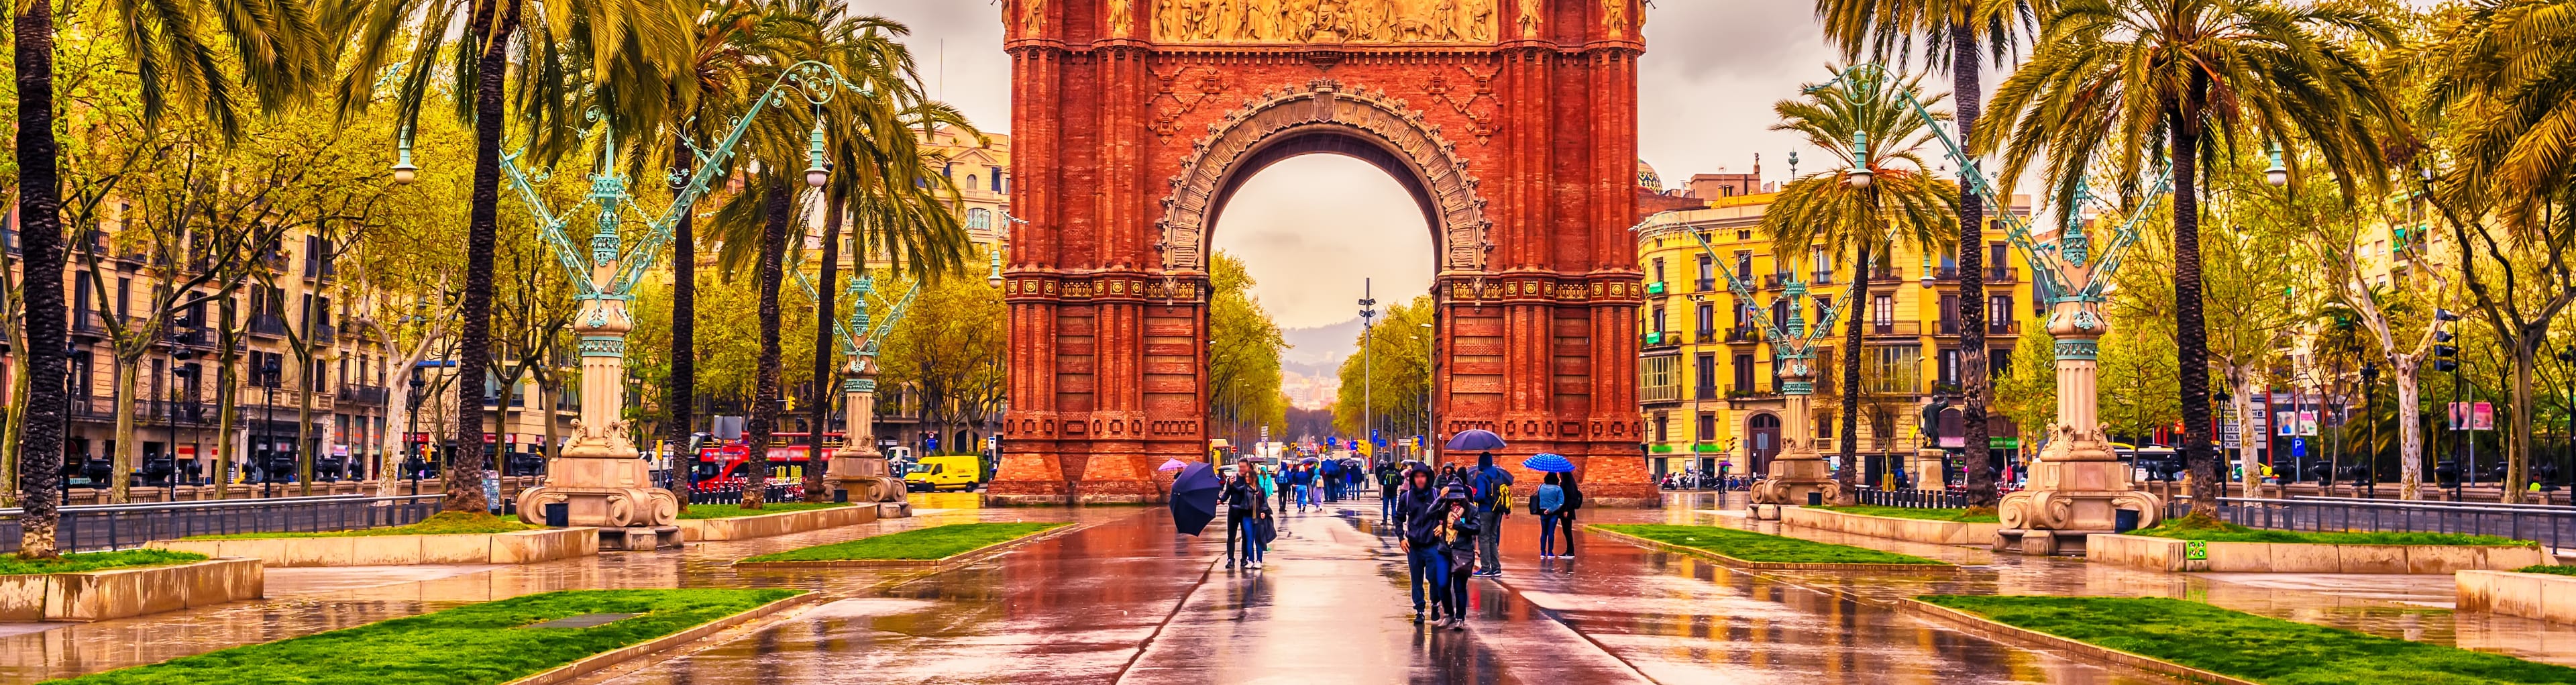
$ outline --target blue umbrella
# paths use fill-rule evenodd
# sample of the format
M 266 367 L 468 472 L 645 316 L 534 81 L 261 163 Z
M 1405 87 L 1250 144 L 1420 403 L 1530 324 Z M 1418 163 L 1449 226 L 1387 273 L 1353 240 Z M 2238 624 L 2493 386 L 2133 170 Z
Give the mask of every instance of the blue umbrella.
M 1480 429 L 1471 429 L 1455 434 L 1446 444 L 1444 449 L 1477 452 L 1493 451 L 1502 449 L 1507 445 L 1495 433 Z
M 1223 484 L 1207 463 L 1188 463 L 1175 478 L 1171 490 L 1169 503 L 1176 527 L 1183 534 L 1200 535 L 1216 515 L 1216 507 Z
M 1539 453 L 1524 461 L 1522 465 L 1535 471 L 1554 473 L 1569 473 L 1575 471 L 1575 467 L 1566 457 L 1553 453 Z

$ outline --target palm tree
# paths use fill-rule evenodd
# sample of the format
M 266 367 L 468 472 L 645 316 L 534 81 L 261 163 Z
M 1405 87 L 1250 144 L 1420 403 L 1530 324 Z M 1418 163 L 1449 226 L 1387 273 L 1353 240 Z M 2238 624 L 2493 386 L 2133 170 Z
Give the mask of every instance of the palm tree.
M 911 53 L 895 39 L 909 32 L 905 26 L 874 16 L 845 17 L 829 26 L 830 61 L 845 75 L 879 97 L 837 98 L 823 113 L 838 135 L 829 138 L 825 156 L 835 173 L 822 189 L 825 208 L 821 239 L 821 268 L 811 366 L 810 424 L 817 439 L 809 441 L 805 486 L 809 502 L 824 498 L 821 435 L 828 423 L 832 402 L 833 321 L 838 318 L 840 235 L 853 207 L 862 209 L 856 259 L 864 267 L 873 246 L 898 272 L 909 268 L 914 276 L 953 272 L 961 265 L 966 236 L 955 212 L 947 210 L 947 196 L 908 179 L 929 178 L 933 161 L 925 158 L 915 131 L 953 130 L 980 137 L 954 109 L 926 98 Z M 812 16 L 839 17 L 845 14 L 839 1 L 805 1 Z M 873 440 L 873 436 L 849 435 L 844 440 Z
M 528 0 L 383 0 L 348 30 L 358 50 L 337 94 L 344 118 L 373 105 L 378 75 L 402 75 L 393 98 L 402 127 L 409 131 L 425 105 L 440 55 L 455 55 L 446 90 L 456 99 L 457 115 L 475 128 L 475 156 L 467 222 L 466 271 L 458 321 L 457 407 L 480 407 L 491 360 L 490 328 L 502 144 L 511 64 L 518 64 L 516 106 L 528 123 L 529 148 L 539 161 L 551 161 L 580 145 L 581 115 L 596 110 L 616 134 L 632 139 L 660 119 L 673 76 L 667 57 L 684 51 L 679 9 L 659 0 L 576 0 L 538 5 L 537 21 L 527 22 Z M 485 512 L 481 473 L 485 462 L 481 412 L 459 412 L 443 510 Z M 465 16 L 462 32 L 448 29 L 460 12 Z
M 703 0 L 684 4 L 697 19 L 690 31 L 691 43 L 680 78 L 669 83 L 672 117 L 661 126 L 669 142 L 669 166 L 683 176 L 695 169 L 697 152 L 690 141 L 705 134 L 709 126 L 740 115 L 757 94 L 748 91 L 766 86 L 752 81 L 755 56 L 765 54 L 760 6 L 746 0 Z M 694 429 L 696 371 L 695 314 L 697 237 L 693 212 L 683 212 L 674 220 L 669 372 L 664 385 L 663 437 L 669 450 L 684 450 Z M 674 492 L 684 510 L 690 497 L 687 492 Z M 696 455 L 679 455 L 680 463 L 694 463 Z M 684 481 L 674 479 L 674 488 L 686 488 Z M 673 187 L 674 196 L 686 191 L 684 187 Z
M 1959 200 L 1956 188 L 1925 173 L 1919 150 L 1931 137 L 1925 123 L 1913 113 L 1913 102 L 1930 109 L 1944 98 L 1921 96 L 1916 78 L 1898 84 L 1891 77 L 1854 75 L 1841 86 L 1812 89 L 1804 100 L 1780 100 L 1773 107 L 1782 120 L 1771 129 L 1804 134 L 1808 143 L 1841 157 L 1846 167 L 1793 179 L 1765 213 L 1762 226 L 1783 256 L 1820 249 L 1837 259 L 1849 253 L 1854 275 L 1849 287 L 1855 304 L 1868 295 L 1873 261 L 1883 261 L 1899 244 L 1925 250 L 1947 247 Z M 1857 484 L 1857 419 L 1860 415 L 1863 317 L 1851 314 L 1843 352 L 1840 451 L 1842 468 L 1837 471 L 1837 504 L 1850 504 Z
M 1828 37 L 1836 42 L 1847 58 L 1858 57 L 1865 47 L 1875 59 L 1895 54 L 1901 62 L 1915 38 L 1920 35 L 1925 61 L 1948 69 L 1952 77 L 1955 120 L 1962 138 L 1974 129 L 1983 104 L 1979 60 L 1981 49 L 1997 65 L 2006 63 L 2021 34 L 2035 31 L 2035 17 L 2053 10 L 2054 0 L 1816 0 L 1816 10 Z M 1956 257 L 1961 324 L 1958 371 L 1963 401 L 1961 411 L 1969 505 L 1983 507 L 1995 505 L 1994 468 L 1988 456 L 1987 407 L 1991 403 L 1983 267 L 1984 199 L 1972 189 L 1965 173 L 1960 176 Z
M 2185 460 L 2193 474 L 2193 515 L 2213 513 L 2224 482 L 2212 444 L 2207 342 L 2199 238 L 2201 169 L 2205 162 L 2231 161 L 2236 136 L 2248 128 L 2263 141 L 2300 141 L 2331 169 L 2350 198 L 2357 184 L 2380 185 L 2384 155 L 2377 134 L 2397 130 L 2402 120 L 2351 41 L 2393 45 L 2395 32 L 2374 14 L 2331 3 L 2290 6 L 2263 0 L 2060 0 L 2032 59 L 2005 81 L 1991 104 L 2008 125 L 1979 129 L 1970 135 L 1971 151 L 2003 153 L 2006 184 L 2034 162 L 2045 161 L 2054 197 L 2068 198 L 2097 160 L 2108 162 L 2130 197 L 2159 158 L 2172 167 L 2176 326 Z
M 128 58 L 134 60 L 146 121 L 160 122 L 169 112 L 171 95 L 179 96 L 189 113 L 203 118 L 228 138 L 239 135 L 244 108 L 270 113 L 303 101 L 312 86 L 324 80 L 335 60 L 325 28 L 303 0 L 221 0 L 209 5 L 112 0 L 93 15 L 111 21 L 107 32 L 121 39 Z M 56 27 L 51 2 L 21 3 L 13 17 L 13 50 L 17 113 L 15 140 L 23 262 L 24 343 L 29 350 L 59 350 L 67 346 L 63 272 L 67 255 L 62 245 L 60 150 L 55 134 L 54 59 Z M 28 383 L 17 447 L 22 526 L 20 556 L 42 559 L 60 556 L 55 541 L 68 367 L 61 354 L 24 354 Z M 214 36 L 230 40 L 232 51 L 209 44 Z M 250 91 L 252 103 L 241 103 L 243 89 Z

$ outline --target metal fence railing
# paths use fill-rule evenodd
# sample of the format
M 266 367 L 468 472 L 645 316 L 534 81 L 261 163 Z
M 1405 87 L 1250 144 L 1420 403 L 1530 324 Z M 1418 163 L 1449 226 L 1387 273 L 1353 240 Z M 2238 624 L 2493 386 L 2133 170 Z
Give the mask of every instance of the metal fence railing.
M 1907 489 L 1885 489 L 1864 487 L 1855 489 L 1857 502 L 1863 505 L 1908 508 L 1964 508 L 1968 506 L 1966 492 L 1947 490 Z
M 439 511 L 441 494 L 381 497 L 346 496 L 71 506 L 60 508 L 55 545 L 66 552 L 137 548 L 148 542 L 200 535 L 273 532 L 322 532 L 414 524 Z M 0 552 L 16 552 L 21 542 L 23 509 L 0 509 Z
M 701 484 L 699 488 L 691 492 L 690 504 L 740 504 L 745 488 L 741 483 L 715 483 L 711 484 Z M 763 502 L 801 501 L 804 495 L 801 481 L 780 482 L 774 481 L 765 484 Z
M 2216 515 L 2227 522 L 2252 528 L 2301 531 L 2402 532 L 2477 534 L 2536 541 L 2552 549 L 2576 546 L 2576 506 L 2519 505 L 2322 498 L 2267 499 L 2261 498 L 2220 498 Z M 2176 497 L 2168 503 L 2167 517 L 2178 517 L 2189 512 L 2190 497 Z

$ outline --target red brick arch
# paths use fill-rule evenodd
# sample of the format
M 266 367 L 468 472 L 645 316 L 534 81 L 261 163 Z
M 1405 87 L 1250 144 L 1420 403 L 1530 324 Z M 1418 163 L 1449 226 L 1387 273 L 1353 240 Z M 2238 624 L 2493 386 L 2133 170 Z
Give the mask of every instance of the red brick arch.
M 1308 151 L 1347 154 L 1383 167 L 1421 202 L 1437 248 L 1438 378 L 1433 401 L 1443 435 L 1472 427 L 1496 431 L 1512 444 L 1504 464 L 1540 450 L 1564 454 L 1584 467 L 1588 496 L 1608 502 L 1650 499 L 1634 401 L 1637 310 L 1644 295 L 1627 226 L 1635 219 L 1636 0 L 1241 0 L 1262 14 L 1220 16 L 1199 5 L 1127 0 L 1011 0 L 1004 13 L 1014 65 L 1015 215 L 1005 288 L 1010 314 L 1009 396 L 1000 473 L 986 495 L 995 503 L 1111 502 L 1159 499 L 1154 467 L 1169 458 L 1204 459 L 1206 439 L 1206 266 L 1209 232 L 1235 187 L 1270 163 Z

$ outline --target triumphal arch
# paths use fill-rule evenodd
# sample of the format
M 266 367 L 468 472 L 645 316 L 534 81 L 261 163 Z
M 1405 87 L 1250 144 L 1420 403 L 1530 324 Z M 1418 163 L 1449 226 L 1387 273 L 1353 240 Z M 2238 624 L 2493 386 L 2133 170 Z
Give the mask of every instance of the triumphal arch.
M 1354 156 L 1384 168 L 1419 200 L 1435 242 L 1438 370 L 1433 399 L 1439 432 L 1490 429 L 1511 443 L 1506 465 L 1534 452 L 1559 452 L 1582 466 L 1589 498 L 1642 501 L 1653 496 L 1641 459 L 1635 364 L 1643 288 L 1628 227 L 1636 221 L 1636 125 L 1642 0 L 1007 0 L 1003 18 L 1014 74 L 1015 195 L 1004 285 L 1010 320 L 1009 398 L 1001 464 L 986 497 L 997 503 L 1120 502 L 1159 499 L 1155 468 L 1169 459 L 1206 459 L 1208 331 L 1205 314 L 1210 230 L 1236 187 L 1271 162 L 1318 151 Z

